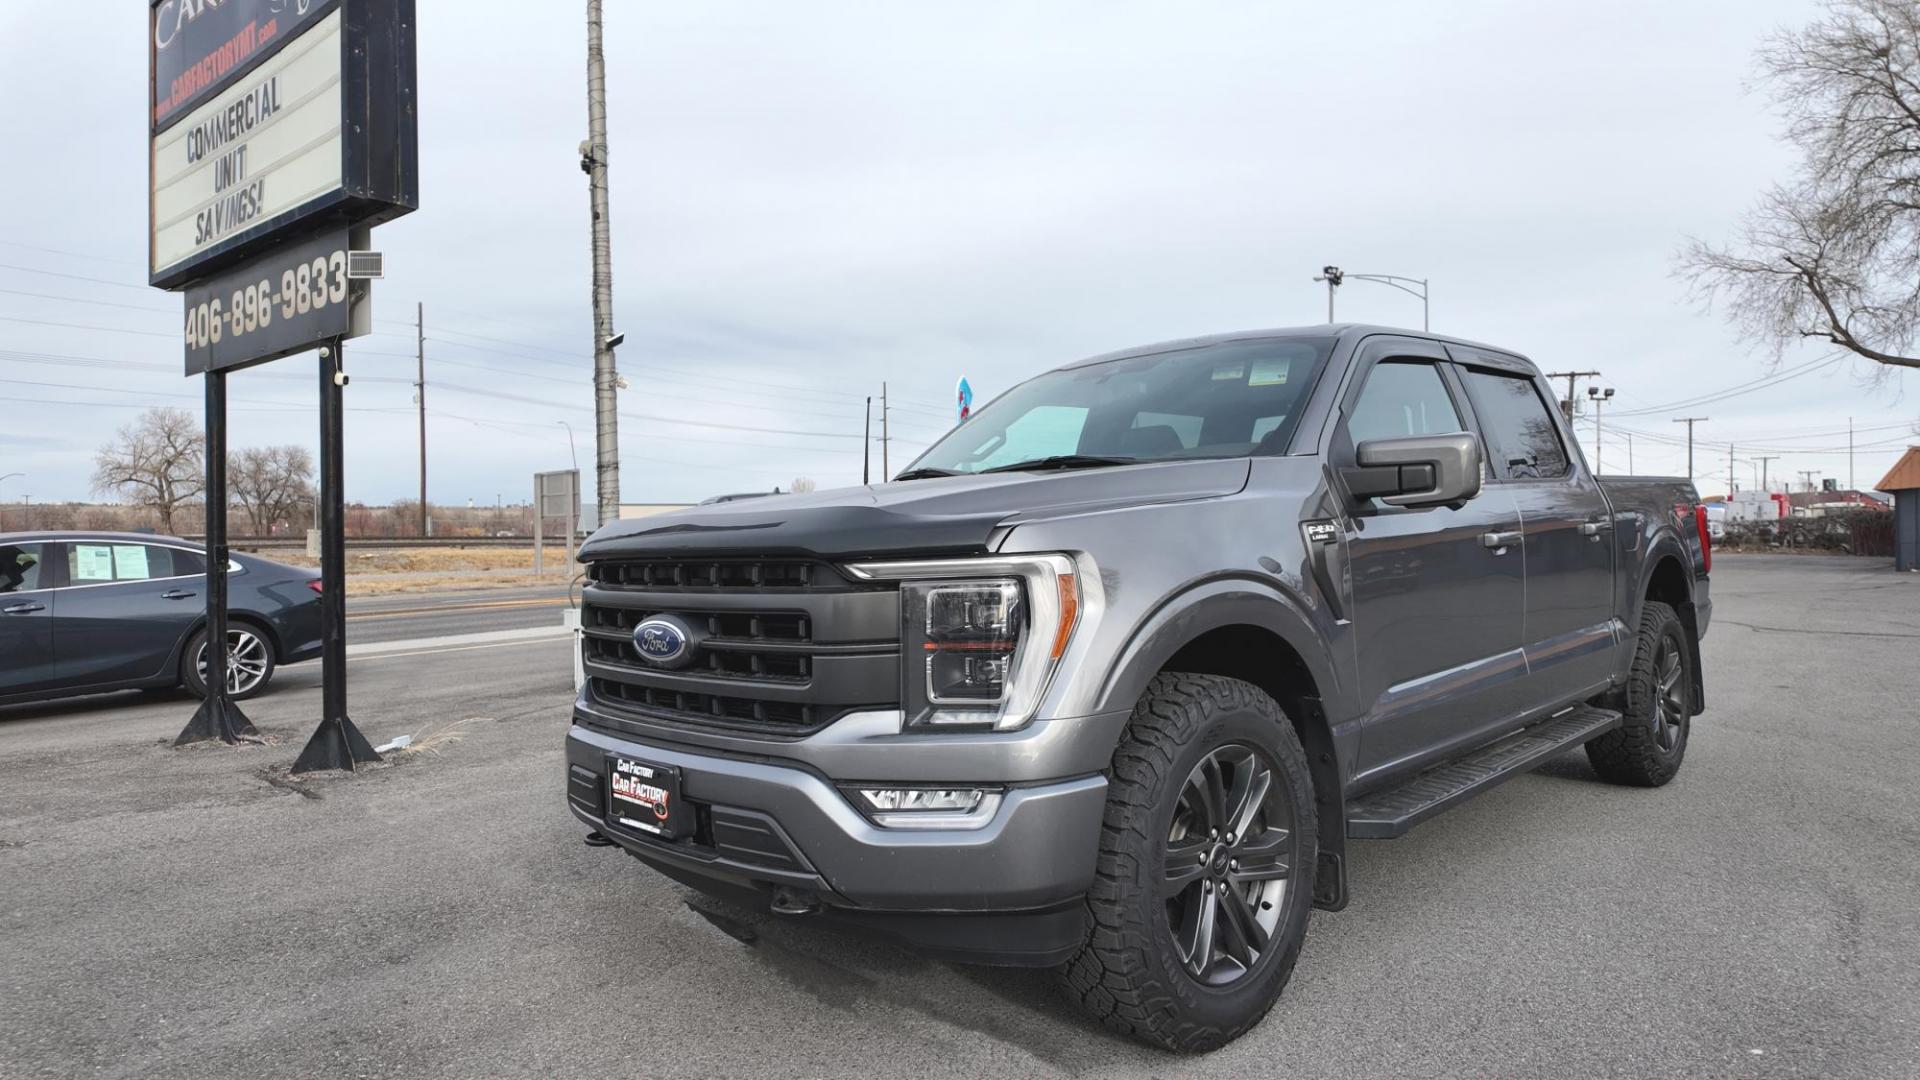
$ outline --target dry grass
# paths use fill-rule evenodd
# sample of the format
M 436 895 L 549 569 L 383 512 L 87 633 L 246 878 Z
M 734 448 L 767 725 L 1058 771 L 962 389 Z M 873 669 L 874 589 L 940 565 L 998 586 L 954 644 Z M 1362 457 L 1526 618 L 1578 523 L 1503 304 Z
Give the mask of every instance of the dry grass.
M 519 570 L 531 573 L 534 563 L 534 548 L 529 545 L 523 548 L 489 547 L 461 548 L 431 547 L 401 547 L 377 549 L 354 549 L 347 552 L 348 573 L 430 573 Z M 266 557 L 293 565 L 317 567 L 318 561 L 305 553 L 304 549 L 291 550 L 277 549 L 263 553 Z M 544 551 L 544 573 L 557 576 L 568 566 L 565 547 L 549 544 Z
M 431 592 L 490 589 L 504 589 L 545 585 L 562 585 L 571 580 L 571 575 L 564 577 L 551 572 L 538 576 L 532 574 L 479 576 L 454 574 L 417 576 L 398 576 L 370 574 L 356 574 L 349 568 L 347 595 L 355 597 L 369 597 Z
M 400 755 L 437 754 L 466 736 L 466 727 L 490 719 L 481 717 L 471 717 L 426 729 L 414 737 L 409 745 L 393 752 Z
M 347 552 L 347 595 L 363 597 L 467 589 L 506 588 L 564 584 L 572 579 L 579 567 L 567 561 L 564 547 L 547 545 L 541 574 L 533 574 L 534 550 L 531 545 L 523 548 L 476 547 L 472 548 L 410 547 L 351 551 Z M 263 555 L 293 565 L 317 568 L 317 561 L 301 551 L 273 550 Z

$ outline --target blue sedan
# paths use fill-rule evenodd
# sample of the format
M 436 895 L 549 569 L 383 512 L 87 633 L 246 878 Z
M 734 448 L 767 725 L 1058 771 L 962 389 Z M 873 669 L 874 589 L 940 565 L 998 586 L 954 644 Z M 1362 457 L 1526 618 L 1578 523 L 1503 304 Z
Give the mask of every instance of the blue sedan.
M 95 532 L 0 533 L 0 704 L 125 689 L 162 689 L 179 686 L 204 695 L 206 549 L 183 540 L 146 534 Z M 235 699 L 255 696 L 267 686 L 278 665 L 316 658 L 321 652 L 320 580 L 314 571 L 238 554 L 231 556 L 228 575 L 230 656 L 229 691 Z

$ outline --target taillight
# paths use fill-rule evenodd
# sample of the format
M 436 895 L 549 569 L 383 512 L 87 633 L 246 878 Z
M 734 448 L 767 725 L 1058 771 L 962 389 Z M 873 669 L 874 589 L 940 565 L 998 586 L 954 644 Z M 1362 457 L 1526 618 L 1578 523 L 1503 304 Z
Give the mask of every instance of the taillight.
M 1702 573 L 1710 573 L 1712 557 L 1708 512 L 1705 504 L 1695 505 L 1695 521 L 1702 552 Z
M 307 587 L 317 594 L 323 594 L 323 582 L 319 579 L 315 579 L 307 581 Z

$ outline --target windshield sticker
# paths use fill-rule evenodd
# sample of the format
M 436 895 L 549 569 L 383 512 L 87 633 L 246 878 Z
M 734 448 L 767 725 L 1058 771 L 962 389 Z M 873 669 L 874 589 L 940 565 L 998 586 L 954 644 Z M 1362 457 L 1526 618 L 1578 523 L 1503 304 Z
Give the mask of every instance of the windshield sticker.
M 1215 366 L 1212 373 L 1212 381 L 1237 381 L 1245 377 L 1246 369 L 1244 364 Z
M 1290 361 L 1286 359 L 1268 359 L 1254 362 L 1249 386 L 1283 385 L 1287 382 L 1290 365 Z

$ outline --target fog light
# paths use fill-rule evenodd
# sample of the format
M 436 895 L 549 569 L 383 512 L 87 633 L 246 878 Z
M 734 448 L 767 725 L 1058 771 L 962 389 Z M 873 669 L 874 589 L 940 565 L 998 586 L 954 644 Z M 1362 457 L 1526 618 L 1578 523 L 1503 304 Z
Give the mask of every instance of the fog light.
M 855 789 L 863 811 L 877 825 L 887 828 L 960 829 L 979 828 L 991 820 L 998 807 L 1001 796 L 997 790 L 974 787 L 937 788 L 897 787 Z

